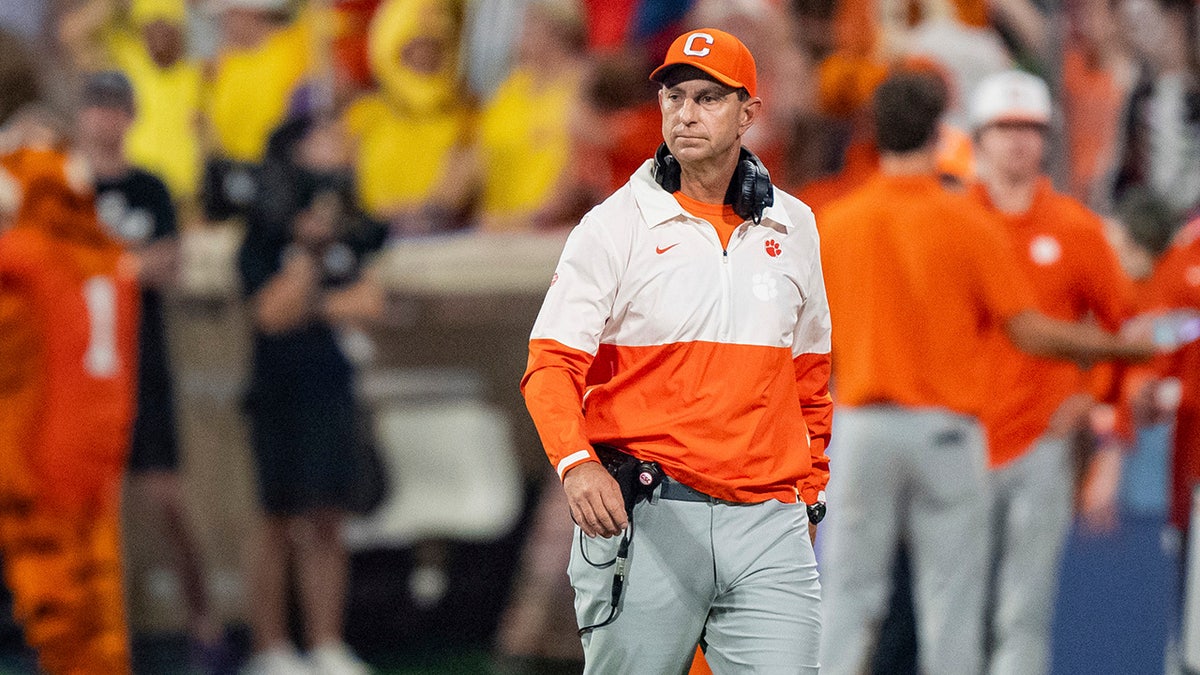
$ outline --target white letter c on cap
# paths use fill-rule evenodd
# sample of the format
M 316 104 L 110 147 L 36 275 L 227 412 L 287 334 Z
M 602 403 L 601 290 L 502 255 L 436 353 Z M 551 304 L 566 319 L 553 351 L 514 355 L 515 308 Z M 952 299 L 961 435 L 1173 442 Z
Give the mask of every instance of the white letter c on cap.
M 688 56 L 703 57 L 709 54 L 711 50 L 707 46 L 700 49 L 694 49 L 692 45 L 699 38 L 708 45 L 714 44 L 715 40 L 711 35 L 702 32 L 698 32 L 689 36 L 684 46 L 683 53 Z

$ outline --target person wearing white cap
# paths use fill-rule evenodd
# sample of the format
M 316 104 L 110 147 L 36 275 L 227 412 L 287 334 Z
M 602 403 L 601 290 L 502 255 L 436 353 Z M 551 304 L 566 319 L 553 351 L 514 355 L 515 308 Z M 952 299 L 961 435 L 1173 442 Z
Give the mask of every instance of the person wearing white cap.
M 1086 392 L 1086 375 L 1076 363 L 1026 355 L 997 333 L 990 349 L 993 389 L 982 415 L 988 441 L 989 478 L 991 483 L 990 525 L 994 565 L 989 622 L 991 638 L 986 671 L 993 675 L 1046 673 L 1049 666 L 1050 629 L 1060 558 L 1071 521 L 1074 496 L 1074 474 L 1071 438 L 1080 430 L 1095 403 Z M 979 182 L 969 189 L 969 197 L 995 215 L 1002 224 L 1034 289 L 1039 311 L 1057 319 L 1076 322 L 1092 318 L 1108 330 L 1118 329 L 1128 310 L 1133 291 L 1104 235 L 1102 220 L 1072 198 L 1056 192 L 1042 172 L 1047 130 L 1053 114 L 1050 92 L 1041 78 L 1014 69 L 985 78 L 975 92 L 970 111 L 975 140 Z

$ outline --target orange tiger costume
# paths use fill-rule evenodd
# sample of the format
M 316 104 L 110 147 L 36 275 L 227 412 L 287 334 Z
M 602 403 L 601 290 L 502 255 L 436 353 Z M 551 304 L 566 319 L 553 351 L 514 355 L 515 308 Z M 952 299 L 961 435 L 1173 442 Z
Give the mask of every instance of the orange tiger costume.
M 0 424 L 0 548 L 17 618 L 44 671 L 56 675 L 111 675 L 131 672 L 121 576 L 119 497 L 134 410 L 138 298 L 135 274 L 122 268 L 122 248 L 98 223 L 87 178 L 65 154 L 49 150 L 23 148 L 0 158 L 0 168 L 19 186 L 20 202 L 13 227 L 0 235 Z

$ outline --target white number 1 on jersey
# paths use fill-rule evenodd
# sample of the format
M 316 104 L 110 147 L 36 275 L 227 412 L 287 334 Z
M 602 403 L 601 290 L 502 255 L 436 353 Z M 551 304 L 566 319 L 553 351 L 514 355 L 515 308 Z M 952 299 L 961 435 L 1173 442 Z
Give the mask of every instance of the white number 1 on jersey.
M 84 357 L 84 369 L 91 375 L 98 378 L 107 378 L 116 375 L 120 365 L 116 341 L 117 318 L 116 313 L 116 291 L 112 278 L 105 276 L 95 276 L 86 280 L 83 287 L 83 295 L 88 311 L 90 329 L 88 347 Z

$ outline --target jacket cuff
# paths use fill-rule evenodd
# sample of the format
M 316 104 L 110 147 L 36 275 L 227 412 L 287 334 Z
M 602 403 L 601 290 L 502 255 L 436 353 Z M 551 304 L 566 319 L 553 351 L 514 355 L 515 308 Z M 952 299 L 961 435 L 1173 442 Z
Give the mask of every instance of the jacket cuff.
M 561 481 L 569 470 L 582 463 L 589 461 L 600 462 L 592 449 L 588 448 L 568 455 L 560 460 L 556 466 L 556 471 Z

